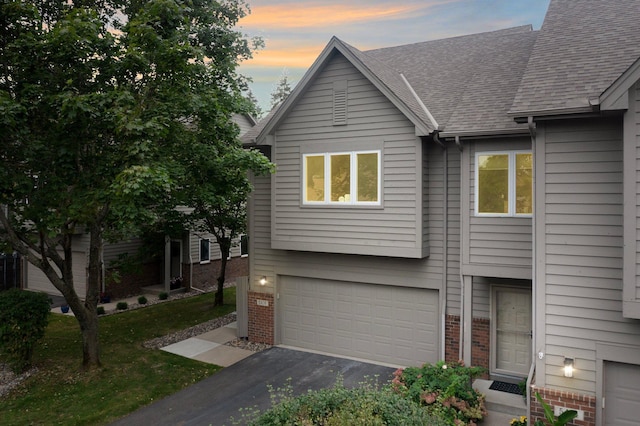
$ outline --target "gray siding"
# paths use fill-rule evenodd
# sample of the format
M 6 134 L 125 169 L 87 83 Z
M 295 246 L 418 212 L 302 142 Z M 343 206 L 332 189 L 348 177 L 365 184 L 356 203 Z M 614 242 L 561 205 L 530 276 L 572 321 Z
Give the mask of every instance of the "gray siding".
M 121 255 L 136 256 L 138 252 L 142 245 L 142 240 L 136 238 L 132 238 L 134 239 L 125 240 L 113 243 L 105 243 L 103 250 L 103 257 L 105 265 L 108 267 L 111 262 L 118 260 Z
M 221 259 L 221 252 L 214 235 L 206 232 L 202 233 L 192 232 L 188 238 L 189 247 L 188 251 L 184 253 L 186 257 L 183 261 L 186 263 L 192 262 L 196 264 L 200 262 L 200 239 L 210 239 L 210 260 L 212 261 Z M 230 252 L 231 257 L 236 257 L 241 255 L 240 238 L 236 238 L 233 243 Z
M 342 56 L 336 55 L 298 101 L 295 107 L 278 126 L 273 160 L 277 164 L 272 241 L 273 248 L 292 250 L 421 258 L 427 255 L 423 226 L 423 209 L 428 201 L 423 201 L 423 181 L 422 142 L 415 135 L 415 126 L 360 73 Z M 302 154 L 307 153 L 378 149 L 382 152 L 382 207 L 341 206 L 302 206 Z M 333 82 L 348 80 L 348 125 L 333 126 Z
M 624 259 L 624 269 L 623 312 L 625 317 L 640 319 L 640 82 L 636 82 L 629 91 L 629 107 L 624 118 L 624 158 L 629 160 L 624 163 L 624 242 L 625 246 Z
M 546 353 L 543 361 L 538 361 L 537 370 L 538 384 L 590 394 L 596 393 L 596 345 L 603 344 L 634 346 L 640 351 L 640 323 L 622 318 L 622 165 L 623 161 L 622 150 L 621 120 L 613 118 L 549 122 L 539 127 L 536 160 L 541 166 L 537 167 L 538 181 L 536 208 L 537 257 L 544 260 L 537 271 L 537 305 L 545 307 L 544 312 L 538 311 L 536 324 L 539 349 Z M 562 364 L 564 356 L 576 358 L 576 371 L 572 380 L 562 377 Z
M 481 152 L 524 150 L 531 150 L 530 137 L 514 137 L 473 143 L 469 142 L 466 159 L 469 163 L 469 184 L 466 188 L 469 192 L 467 209 L 468 213 L 468 222 L 463 235 L 463 241 L 467 242 L 463 261 L 465 275 L 478 275 L 530 279 L 532 263 L 532 219 L 528 217 L 479 217 L 475 215 L 475 154 Z

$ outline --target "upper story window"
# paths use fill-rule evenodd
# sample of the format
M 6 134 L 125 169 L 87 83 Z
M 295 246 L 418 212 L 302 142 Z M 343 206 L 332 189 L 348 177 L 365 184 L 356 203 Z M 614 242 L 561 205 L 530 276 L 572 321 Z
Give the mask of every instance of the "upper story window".
M 508 152 L 492 152 L 476 154 L 475 199 L 475 214 L 481 216 L 528 216 L 532 214 L 533 199 L 532 174 L 532 168 L 533 160 L 531 152 L 523 151 L 512 151 Z
M 381 156 L 380 151 L 359 151 L 357 152 L 308 154 L 303 155 L 303 203 L 309 205 L 331 204 L 340 205 L 380 205 L 380 174 Z
M 210 262 L 210 240 L 208 239 L 200 239 L 200 263 L 205 263 Z

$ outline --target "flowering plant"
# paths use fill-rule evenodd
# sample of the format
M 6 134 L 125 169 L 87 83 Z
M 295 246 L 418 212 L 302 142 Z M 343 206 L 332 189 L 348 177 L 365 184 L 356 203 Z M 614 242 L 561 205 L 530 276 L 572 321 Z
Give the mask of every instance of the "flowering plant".
M 454 425 L 474 425 L 487 414 L 484 402 L 484 396 L 472 388 L 472 380 L 485 371 L 479 367 L 465 367 L 462 361 L 447 364 L 442 361 L 435 364 L 425 364 L 421 367 L 412 367 L 396 370 L 391 386 L 394 391 L 426 407 L 429 411 L 440 414 Z
M 526 416 L 521 416 L 518 418 L 513 418 L 510 422 L 510 426 L 526 426 L 528 425 L 527 418 Z

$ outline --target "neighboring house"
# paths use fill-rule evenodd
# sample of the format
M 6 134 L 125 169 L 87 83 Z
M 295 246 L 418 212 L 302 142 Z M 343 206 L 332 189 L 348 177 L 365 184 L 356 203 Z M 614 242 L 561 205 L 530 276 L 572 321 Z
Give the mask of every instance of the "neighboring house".
M 551 405 L 580 409 L 579 425 L 632 424 L 640 412 L 640 235 L 638 194 L 640 189 L 640 12 L 637 1 L 552 0 L 540 32 L 528 26 L 363 52 L 334 37 L 286 101 L 243 137 L 246 144 L 260 147 L 278 167 L 274 176 L 254 179 L 255 191 L 250 200 L 249 339 L 400 365 L 414 365 L 443 359 L 484 366 L 492 378 L 510 380 L 526 378 Z M 564 377 L 565 362 L 574 364 L 573 377 Z M 533 413 L 542 413 L 534 398 L 528 399 Z
M 135 270 L 121 270 L 117 263 L 126 257 L 137 258 L 140 250 L 144 243 L 139 237 L 112 243 L 105 242 L 103 252 L 103 291 L 114 297 L 122 297 L 140 294 L 142 287 L 164 287 L 168 292 L 173 286 L 198 288 L 208 285 L 215 285 L 218 276 L 221 254 L 213 234 L 190 231 L 178 236 L 164 238 L 164 247 L 158 247 L 156 252 L 161 253 L 160 257 L 151 255 L 146 259 L 136 261 Z M 86 292 L 89 244 L 89 234 L 79 233 L 73 238 L 73 261 L 74 285 L 79 298 L 84 299 Z M 227 263 L 226 276 L 227 280 L 248 275 L 248 238 L 245 234 L 236 240 L 231 249 L 231 262 Z M 41 270 L 24 260 L 23 265 L 23 287 L 31 290 L 42 291 L 55 295 L 61 295 Z M 234 114 L 233 121 L 239 126 L 241 135 L 245 133 L 257 123 L 249 114 Z

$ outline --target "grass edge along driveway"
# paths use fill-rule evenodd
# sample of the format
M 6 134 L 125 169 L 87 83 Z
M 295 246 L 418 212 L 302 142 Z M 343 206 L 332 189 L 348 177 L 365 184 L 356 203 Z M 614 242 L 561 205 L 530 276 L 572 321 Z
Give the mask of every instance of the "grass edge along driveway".
M 73 317 L 51 314 L 45 336 L 36 349 L 34 355 L 34 365 L 37 371 L 16 389 L 0 400 L 0 417 L 2 424 L 16 425 L 29 424 L 107 424 L 143 406 L 174 393 L 215 373 L 221 367 L 192 360 L 158 350 L 146 349 L 142 345 L 146 340 L 166 335 L 227 314 L 235 310 L 235 287 L 225 289 L 225 305 L 213 308 L 213 293 L 176 300 L 100 318 L 100 337 L 102 368 L 88 372 L 81 372 L 81 337 L 77 321 Z

